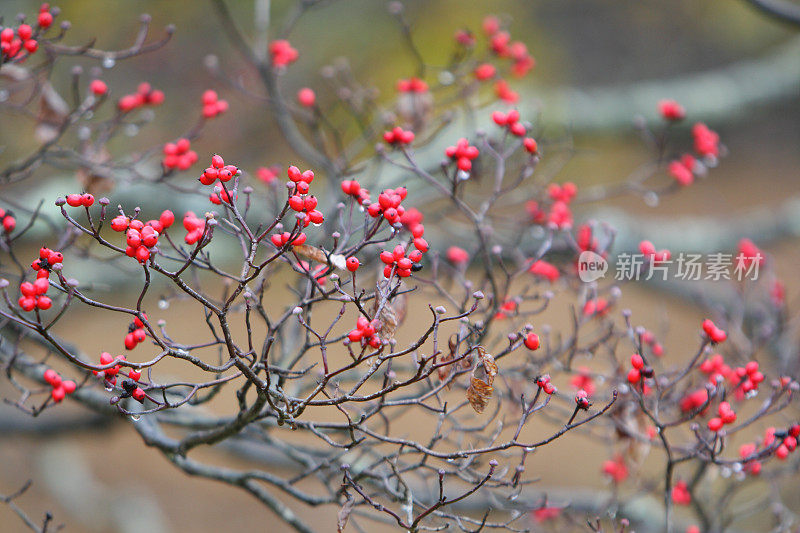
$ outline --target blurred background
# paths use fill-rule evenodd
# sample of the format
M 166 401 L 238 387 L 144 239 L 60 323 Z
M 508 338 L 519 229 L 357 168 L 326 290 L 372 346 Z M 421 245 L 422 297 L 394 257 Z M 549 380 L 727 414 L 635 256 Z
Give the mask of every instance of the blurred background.
M 573 181 L 581 187 L 620 180 L 651 156 L 632 127 L 635 115 L 652 118 L 659 98 L 675 97 L 685 104 L 690 119 L 706 120 L 718 132 L 730 153 L 710 175 L 685 191 L 647 206 L 640 198 L 626 197 L 581 209 L 580 218 L 612 218 L 655 237 L 656 244 L 679 251 L 682 237 L 669 227 L 676 218 L 693 214 L 696 227 L 737 227 L 755 234 L 715 235 L 710 247 L 732 247 L 740 236 L 749 236 L 770 255 L 777 276 L 786 282 L 789 302 L 797 302 L 798 225 L 785 224 L 800 196 L 800 32 L 753 9 L 745 0 L 648 0 L 614 3 L 601 0 L 555 0 L 474 2 L 421 0 L 404 2 L 416 44 L 429 64 L 443 64 L 451 52 L 454 31 L 467 27 L 479 33 L 481 21 L 489 12 L 509 17 L 512 36 L 525 42 L 538 63 L 532 75 L 513 86 L 521 95 L 521 107 L 536 104 L 542 138 L 570 136 L 574 149 L 558 155 L 563 164 L 556 181 Z M 72 405 L 44 413 L 42 422 L 85 420 L 87 429 L 40 435 L 36 421 L 19 416 L 11 407 L 0 405 L 0 493 L 9 494 L 31 478 L 35 485 L 17 503 L 36 518 L 49 509 L 68 531 L 115 532 L 217 531 L 244 528 L 282 532 L 267 509 L 233 488 L 187 477 L 146 446 L 128 424 L 96 419 Z M 102 77 L 117 94 L 134 91 L 139 81 L 148 81 L 166 93 L 166 101 L 140 135 L 119 141 L 117 148 L 136 149 L 171 140 L 194 123 L 201 91 L 212 87 L 231 103 L 230 113 L 216 121 L 193 146 L 203 162 L 209 152 L 220 152 L 244 168 L 294 164 L 297 156 L 286 146 L 265 107 L 212 78 L 205 67 L 212 54 L 227 74 L 257 88 L 253 73 L 247 71 L 206 2 L 72 0 L 56 3 L 73 26 L 65 41 L 76 45 L 96 36 L 96 46 L 107 50 L 128 47 L 135 36 L 141 12 L 152 15 L 154 36 L 172 22 L 178 30 L 167 47 L 104 70 Z M 302 87 L 322 88 L 320 69 L 341 57 L 347 57 L 357 79 L 378 89 L 381 99 L 392 100 L 396 78 L 414 75 L 414 62 L 401 44 L 402 36 L 384 1 L 340 0 L 311 11 L 300 20 L 289 37 L 301 56 L 281 80 L 286 95 Z M 681 341 L 694 332 L 703 314 L 693 298 L 645 285 L 626 287 L 624 303 L 645 323 L 661 326 L 666 349 L 684 358 Z M 530 465 L 544 486 L 605 486 L 598 472 L 607 452 L 585 453 L 589 439 L 576 435 L 563 445 L 539 451 Z M 106 348 L 108 324 L 98 323 L 89 312 L 74 315 L 63 326 L 92 354 Z M 2 167 L 31 150 L 31 133 L 6 115 L 0 117 L 0 143 L 8 148 L 0 155 Z M 0 194 L 52 199 L 47 183 L 76 184 L 74 176 L 41 172 L 21 185 L 0 190 Z M 234 16 L 245 33 L 252 31 L 253 1 L 229 1 Z M 0 2 L 0 13 L 9 21 L 19 12 L 34 14 L 40 3 L 8 0 Z M 304 515 L 320 531 L 335 530 L 335 508 Z M 0 506 L 0 530 L 13 532 L 26 530 L 6 506 Z M 273 0 L 271 17 L 277 22 L 290 11 L 293 1 Z M 209 450 L 199 450 L 197 455 L 217 464 L 244 464 Z M 734 74 L 747 66 L 762 75 L 740 84 Z M 318 101 L 323 108 L 336 97 L 318 88 Z M 52 79 L 66 81 L 70 63 L 65 61 Z M 172 324 L 178 333 L 191 334 L 192 321 Z M 566 319 L 563 308 L 550 321 L 556 327 Z M 638 242 L 639 234 L 633 229 L 627 241 Z M 83 61 L 84 68 L 97 67 L 97 62 Z

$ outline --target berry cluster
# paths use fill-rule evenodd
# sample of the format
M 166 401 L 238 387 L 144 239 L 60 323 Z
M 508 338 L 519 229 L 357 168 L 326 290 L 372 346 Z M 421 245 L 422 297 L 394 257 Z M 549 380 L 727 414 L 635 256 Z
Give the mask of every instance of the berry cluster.
M 516 91 L 512 90 L 506 80 L 500 79 L 495 82 L 494 88 L 495 94 L 497 98 L 509 104 L 516 104 L 519 100 L 519 95 Z
M 570 378 L 570 385 L 577 390 L 584 390 L 587 394 L 587 396 L 593 396 L 596 391 L 596 387 L 594 379 L 591 374 L 591 369 L 585 366 L 581 366 L 576 369 L 577 373 Z
M 275 183 L 277 181 L 280 171 L 280 167 L 276 166 L 272 166 L 270 167 L 258 167 L 256 170 L 256 175 L 259 180 L 268 185 Z
M 535 382 L 538 387 L 543 390 L 546 394 L 551 395 L 556 393 L 557 391 L 556 387 L 551 383 L 551 377 L 547 373 L 536 378 Z
M 781 437 L 782 441 L 775 450 L 775 456 L 781 460 L 785 460 L 791 452 L 797 448 L 797 439 L 800 438 L 800 424 L 794 424 L 785 431 L 779 431 L 772 427 L 767 428 L 763 444 L 766 447 L 773 446 L 777 439 Z
M 369 199 L 369 191 L 361 186 L 359 182 L 355 180 L 345 180 L 341 182 L 341 188 L 344 193 L 353 197 L 354 197 L 359 204 L 363 204 L 364 201 Z
M 57 372 L 52 369 L 47 369 L 43 375 L 44 380 L 52 387 L 51 396 L 55 403 L 59 403 L 64 399 L 67 394 L 72 394 L 76 389 L 76 383 L 71 380 L 62 380 L 62 378 Z
M 127 350 L 133 350 L 136 346 L 144 341 L 146 337 L 146 331 L 144 327 L 144 323 L 137 317 L 134 317 L 134 321 L 129 325 L 128 332 L 124 339 L 124 345 Z M 145 319 L 147 319 L 147 315 L 143 313 Z
M 114 231 L 121 232 L 126 232 L 126 255 L 137 259 L 140 263 L 144 263 L 150 258 L 154 248 L 157 244 L 160 234 L 174 223 L 174 213 L 166 209 L 160 216 L 158 220 L 150 220 L 146 222 L 135 219 L 130 219 L 124 215 L 119 215 L 111 220 L 111 226 Z
M 66 202 L 68 206 L 74 207 L 78 207 L 83 206 L 87 208 L 93 205 L 94 201 L 93 195 L 86 193 L 80 194 L 74 193 L 66 196 Z
M 627 478 L 629 474 L 628 468 L 622 455 L 615 455 L 613 459 L 604 461 L 601 469 L 603 474 L 607 475 L 617 484 L 624 482 Z
M 710 319 L 703 320 L 702 326 L 703 330 L 713 344 L 721 343 L 726 340 L 727 336 L 726 332 L 715 325 Z
M 116 364 L 113 366 L 102 371 L 93 370 L 92 373 L 100 379 L 105 381 L 110 385 L 115 385 L 117 380 L 116 376 L 120 372 L 121 368 L 120 364 Z M 102 352 L 100 356 L 100 365 L 105 366 L 110 364 L 115 361 L 124 361 L 125 357 L 121 354 L 115 358 L 111 356 L 108 352 Z
M 24 311 L 29 312 L 37 308 L 41 310 L 49 309 L 52 305 L 52 300 L 45 295 L 49 287 L 49 275 L 53 266 L 63 262 L 63 255 L 48 248 L 42 247 L 39 253 L 39 258 L 31 264 L 32 269 L 37 271 L 37 278 L 34 283 L 28 282 L 21 283 L 20 288 L 21 296 L 18 301 L 19 305 Z
M 205 169 L 199 180 L 204 185 L 211 185 L 218 179 L 223 183 L 230 181 L 235 176 L 241 172 L 235 165 L 226 165 L 222 157 L 216 154 L 212 158 L 211 165 Z
M 290 243 L 294 246 L 299 246 L 303 245 L 307 241 L 307 237 L 305 233 L 301 233 L 293 237 L 290 232 L 285 232 L 281 233 L 276 233 L 271 236 L 271 242 L 278 248 L 282 248 Z
M 397 81 L 396 86 L 397 91 L 401 93 L 424 93 L 429 90 L 429 86 L 425 81 L 415 77 L 412 77 L 408 79 L 401 79 Z
M 587 391 L 582 389 L 577 392 L 574 399 L 576 404 L 577 408 L 584 410 L 588 410 L 592 404 L 590 400 L 588 399 L 589 395 Z
M 679 505 L 689 505 L 691 502 L 691 495 L 686 481 L 682 480 L 678 480 L 674 485 L 671 492 L 671 497 L 674 504 Z
M 517 299 L 510 299 L 503 302 L 498 311 L 494 316 L 495 320 L 502 320 L 513 316 L 517 313 L 519 302 Z
M 759 384 L 764 381 L 765 377 L 759 370 L 759 364 L 755 361 L 749 361 L 745 366 L 736 368 L 731 376 L 731 378 L 736 380 L 736 387 L 737 396 L 740 392 L 743 396 L 758 390 Z
M 694 140 L 694 148 L 696 153 L 705 158 L 716 159 L 719 155 L 719 135 L 702 123 L 696 123 L 692 129 L 692 133 Z
M 587 301 L 584 306 L 583 311 L 584 316 L 594 316 L 598 317 L 606 315 L 610 309 L 611 305 L 606 298 L 598 297 Z
M 507 128 L 510 133 L 518 137 L 522 137 L 526 135 L 527 130 L 524 124 L 519 121 L 520 115 L 518 111 L 513 109 L 506 113 L 499 111 L 492 112 L 492 120 L 499 126 Z
M 187 138 L 182 138 L 173 143 L 171 142 L 165 144 L 163 148 L 164 158 L 161 162 L 166 169 L 171 169 L 188 170 L 198 159 L 197 153 L 191 149 L 191 143 Z
M 489 42 L 491 50 L 499 57 L 504 58 L 509 58 L 513 61 L 511 69 L 512 73 L 515 77 L 524 77 L 535 65 L 535 60 L 529 53 L 525 44 L 520 41 L 512 41 L 509 32 L 505 31 L 501 31 L 499 20 L 493 16 L 489 16 L 484 19 L 483 24 L 483 29 L 490 40 Z
M 412 131 L 404 129 L 398 126 L 389 131 L 384 132 L 383 138 L 386 143 L 393 145 L 408 145 L 414 141 L 415 135 Z
M 219 99 L 218 94 L 212 90 L 206 90 L 202 96 L 202 116 L 207 119 L 213 118 L 227 111 L 229 107 L 229 105 L 227 101 L 223 99 Z
M 33 54 L 38 48 L 38 41 L 33 38 L 33 28 L 27 24 L 21 24 L 16 31 L 13 28 L 7 27 L 0 31 L 0 61 L 4 62 L 9 60 L 22 58 L 20 55 L 23 49 L 29 54 Z
M 407 190 L 404 186 L 396 189 L 386 189 L 378 195 L 378 201 L 370 203 L 367 208 L 368 214 L 374 218 L 382 216 L 392 225 L 398 222 L 402 222 L 402 218 L 406 212 L 406 208 L 400 204 L 407 197 Z
M 16 227 L 16 220 L 11 211 L 0 208 L 0 223 L 2 223 L 3 230 L 8 234 L 12 232 Z
M 693 391 L 682 398 L 679 404 L 681 411 L 686 412 L 691 412 L 705 405 L 708 401 L 708 391 L 704 388 Z M 704 408 L 703 412 L 705 412 Z
M 684 107 L 674 100 L 669 99 L 665 99 L 658 102 L 658 110 L 662 118 L 665 120 L 674 122 L 679 121 L 685 118 L 686 114 Z
M 668 261 L 670 260 L 671 254 L 669 250 L 665 249 L 658 251 L 656 249 L 652 242 L 647 240 L 642 240 L 639 245 L 639 250 L 646 260 L 650 261 L 653 265 Z
M 634 353 L 631 357 L 631 368 L 627 375 L 627 380 L 632 384 L 638 383 L 644 378 L 651 378 L 654 374 L 652 367 L 645 365 L 645 361 L 640 354 Z
M 123 96 L 118 102 L 118 109 L 123 113 L 127 113 L 145 105 L 149 105 L 156 106 L 161 104 L 164 100 L 164 93 L 159 90 L 154 90 L 149 83 L 143 82 L 138 87 L 136 93 Z
M 301 188 L 295 185 L 296 193 L 291 195 L 288 200 L 288 204 L 291 209 L 298 213 L 303 213 L 302 218 L 299 218 L 303 227 L 307 227 L 310 223 L 317 224 L 322 224 L 324 220 L 324 216 L 322 212 L 316 209 L 318 202 L 317 198 L 312 195 L 308 195 L 308 187 L 304 186 L 311 183 L 314 176 L 313 172 L 309 170 L 302 174 L 297 167 L 289 167 L 295 169 L 289 173 L 290 179 L 294 176 L 297 181 L 293 180 L 296 184 L 303 183 L 302 189 L 306 192 L 300 192 Z
M 298 51 L 292 47 L 288 40 L 280 39 L 271 42 L 269 45 L 269 51 L 272 65 L 276 67 L 285 67 L 297 60 L 299 56 Z
M 708 422 L 708 429 L 714 432 L 718 432 L 722 429 L 724 425 L 734 423 L 737 417 L 730 404 L 726 401 L 721 401 L 718 407 L 718 416 L 710 419 Z
M 456 145 L 446 148 L 445 152 L 446 156 L 452 160 L 455 160 L 458 168 L 465 172 L 469 172 L 472 168 L 472 161 L 478 157 L 479 151 L 476 146 L 471 146 L 466 138 L 462 138 L 457 141 Z
M 379 326 L 378 320 L 369 321 L 365 316 L 359 316 L 356 324 L 356 328 L 350 331 L 348 335 L 348 340 L 352 343 L 360 342 L 362 346 L 367 345 L 373 348 L 379 348 L 381 341 L 375 329 Z
M 185 243 L 192 245 L 199 241 L 202 237 L 205 231 L 206 221 L 203 219 L 196 216 L 194 212 L 190 211 L 185 213 L 183 220 L 183 225 L 187 232 L 185 239 Z
M 559 279 L 560 274 L 556 266 L 543 260 L 539 260 L 532 263 L 528 270 L 532 274 L 536 276 L 547 280 L 552 283 Z
M 34 282 L 21 282 L 20 289 L 21 296 L 18 302 L 20 306 L 24 311 L 29 312 L 36 308 L 43 310 L 49 309 L 52 305 L 52 300 L 45 295 L 49 287 L 48 272 L 43 269 L 39 271 L 40 274 Z
M 693 184 L 695 173 L 701 166 L 691 154 L 684 154 L 680 159 L 670 162 L 667 168 L 668 172 L 677 183 L 682 186 L 687 186 Z
M 209 196 L 210 202 L 216 205 L 221 205 L 222 203 L 233 204 L 237 197 L 237 195 L 233 192 L 230 193 L 220 185 L 214 185 L 214 191 Z
M 641 342 L 649 346 L 653 354 L 658 357 L 662 356 L 664 352 L 663 346 L 656 340 L 655 336 L 651 331 L 645 330 L 641 336 Z
M 726 364 L 725 364 L 723 356 L 719 354 L 715 354 L 700 364 L 700 370 L 708 376 L 708 382 L 715 386 L 731 376 L 732 369 Z
M 294 185 L 294 189 L 291 194 L 299 194 L 306 195 L 309 191 L 310 185 L 314 179 L 315 175 L 312 170 L 307 170 L 302 172 L 295 166 L 290 166 L 287 170 L 287 174 L 290 180 Z
M 393 272 L 400 277 L 406 277 L 410 276 L 415 267 L 415 263 L 419 263 L 422 258 L 422 253 L 419 249 L 411 251 L 406 257 L 406 248 L 399 243 L 392 252 L 384 251 L 380 252 L 380 259 L 385 265 L 383 273 L 385 278 L 390 278 Z

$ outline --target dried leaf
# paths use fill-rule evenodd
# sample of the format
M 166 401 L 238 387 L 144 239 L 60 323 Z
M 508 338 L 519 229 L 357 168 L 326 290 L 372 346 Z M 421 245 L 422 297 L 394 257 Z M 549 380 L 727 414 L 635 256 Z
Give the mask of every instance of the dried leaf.
M 40 108 L 35 133 L 39 141 L 43 142 L 49 142 L 55 139 L 58 135 L 64 121 L 69 113 L 69 106 L 59 94 L 48 82 L 44 82 L 41 87 L 40 96 Z
M 97 147 L 92 143 L 85 143 L 81 150 L 81 154 L 87 163 L 77 170 L 77 178 L 82 187 L 85 191 L 97 196 L 111 192 L 114 188 L 115 184 L 112 171 L 108 164 L 111 160 L 111 155 L 104 146 Z
M 470 404 L 477 413 L 482 413 L 484 410 L 493 393 L 493 387 L 478 378 L 472 377 L 470 381 L 470 385 L 465 393 Z
M 478 346 L 476 350 L 478 353 L 478 362 L 473 370 L 469 386 L 466 392 L 467 399 L 475 411 L 479 413 L 483 412 L 493 393 L 493 382 L 498 372 L 498 368 L 493 356 L 485 351 L 482 347 Z
M 340 509 L 337 514 L 337 529 L 338 533 L 342 533 L 347 523 L 355 502 L 355 499 L 349 494 L 345 492 L 347 499 L 344 503 Z

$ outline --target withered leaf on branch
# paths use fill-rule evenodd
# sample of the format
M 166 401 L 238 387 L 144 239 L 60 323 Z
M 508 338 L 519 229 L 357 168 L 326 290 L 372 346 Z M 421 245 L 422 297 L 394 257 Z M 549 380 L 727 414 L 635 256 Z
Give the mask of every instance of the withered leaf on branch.
M 467 398 L 470 404 L 476 412 L 482 413 L 492 396 L 493 392 L 493 382 L 498 372 L 498 368 L 493 356 L 485 351 L 482 347 L 478 346 L 476 350 L 478 353 L 478 360 L 474 369 L 470 380 L 470 384 L 466 392 Z
M 340 509 L 337 514 L 337 529 L 338 533 L 342 533 L 347 523 L 355 502 L 355 500 L 349 493 L 345 492 L 347 499 L 344 503 Z
M 407 298 L 406 294 L 399 294 L 393 298 L 378 309 L 378 299 L 376 299 L 373 308 L 373 313 L 380 322 L 378 333 L 381 339 L 392 340 L 397 329 L 403 322 L 406 316 L 407 308 Z
M 458 346 L 458 338 L 457 334 L 452 334 L 448 341 L 449 352 L 441 357 L 439 362 L 444 366 L 437 367 L 437 376 L 440 381 L 445 381 L 450 374 L 452 369 L 452 364 L 447 364 L 455 360 Z M 447 384 L 449 389 L 451 384 Z

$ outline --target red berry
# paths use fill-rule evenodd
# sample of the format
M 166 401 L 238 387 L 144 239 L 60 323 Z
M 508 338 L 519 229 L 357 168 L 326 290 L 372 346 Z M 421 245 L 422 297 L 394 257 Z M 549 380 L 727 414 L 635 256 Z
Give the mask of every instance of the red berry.
M 22 24 L 17 28 L 17 33 L 20 39 L 24 41 L 28 40 L 32 37 L 33 31 L 31 26 L 27 24 Z
M 309 88 L 303 88 L 298 91 L 297 95 L 297 99 L 300 104 L 305 107 L 311 107 L 315 105 L 316 96 L 313 90 Z
M 634 369 L 640 370 L 643 368 L 644 364 L 643 358 L 639 354 L 635 353 L 631 356 L 631 364 Z
M 140 402 L 143 402 L 146 395 L 142 388 L 137 387 L 133 392 L 131 395 L 134 399 Z
M 634 384 L 638 383 L 641 377 L 641 373 L 640 373 L 639 369 L 633 368 L 628 372 L 627 376 L 627 380 L 632 384 Z
M 713 417 L 715 418 L 710 419 L 708 423 L 708 429 L 714 432 L 717 432 L 722 428 L 724 424 L 722 419 L 718 417 Z
M 61 383 L 61 386 L 66 394 L 72 394 L 76 389 L 76 384 L 74 381 L 70 380 L 66 380 Z
M 160 222 L 163 228 L 168 228 L 174 223 L 175 217 L 173 212 L 169 210 L 164 210 L 159 218 L 159 222 Z
M 44 373 L 43 377 L 45 381 L 49 384 L 54 387 L 58 387 L 62 383 L 62 379 L 57 372 L 52 369 L 47 369 Z
M 540 346 L 540 340 L 538 335 L 534 333 L 529 333 L 525 338 L 524 343 L 527 348 L 531 350 L 537 350 Z
M 122 215 L 116 216 L 111 222 L 111 226 L 114 231 L 120 232 L 124 231 L 128 228 L 130 221 L 128 218 Z
M 67 195 L 66 200 L 67 204 L 72 207 L 77 207 L 82 205 L 82 195 L 78 194 L 71 194 Z
M 106 94 L 108 90 L 106 83 L 99 79 L 95 79 L 90 83 L 89 88 L 92 93 L 96 96 L 101 96 Z
M 350 272 L 354 272 L 359 268 L 360 264 L 359 260 L 355 257 L 352 256 L 347 258 L 346 262 L 346 266 L 347 268 Z
M 63 387 L 58 387 L 54 388 L 51 393 L 52 398 L 56 403 L 60 403 L 65 397 L 66 396 L 66 392 Z
M 49 309 L 52 305 L 52 301 L 49 297 L 45 296 L 41 296 L 36 299 L 36 305 L 39 309 L 44 310 L 45 310 Z
M 128 373 L 129 378 L 134 380 L 135 381 L 139 381 L 139 380 L 141 376 L 141 372 L 133 369 L 130 369 Z

